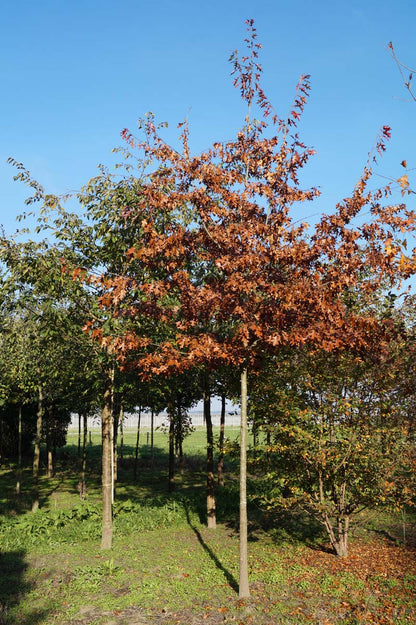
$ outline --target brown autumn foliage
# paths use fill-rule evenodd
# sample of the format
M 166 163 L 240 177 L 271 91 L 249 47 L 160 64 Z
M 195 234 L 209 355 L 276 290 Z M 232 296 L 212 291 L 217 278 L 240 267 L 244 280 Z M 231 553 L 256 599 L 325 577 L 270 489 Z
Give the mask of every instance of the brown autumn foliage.
M 222 364 L 236 366 L 242 373 L 242 388 L 247 369 L 259 368 L 263 354 L 294 346 L 330 351 L 352 346 L 357 349 L 375 342 L 379 345 L 390 328 L 379 323 L 376 315 L 357 313 L 345 304 L 345 294 L 358 288 L 367 296 L 377 291 L 381 284 L 394 285 L 414 272 L 414 259 L 405 257 L 398 234 L 415 230 L 416 215 L 402 204 L 384 205 L 391 192 L 389 186 L 372 191 L 369 184 L 376 155 L 383 153 L 391 129 L 385 125 L 379 133 L 374 154 L 370 157 L 350 197 L 338 203 L 331 215 L 323 215 L 314 228 L 294 221 L 290 209 L 299 203 L 312 201 L 320 192 L 315 188 L 303 190 L 299 181 L 301 171 L 315 151 L 303 144 L 296 130 L 310 91 L 309 75 L 301 76 L 288 117 L 278 115 L 262 89 L 257 36 L 253 20 L 247 21 L 246 56 L 240 57 L 236 51 L 232 56 L 234 82 L 247 109 L 244 125 L 233 140 L 215 142 L 209 149 L 195 156 L 190 153 L 188 122 L 181 124 L 181 152 L 164 142 L 151 116 L 143 125 L 144 138 L 137 141 L 127 129 L 121 134 L 131 150 L 137 150 L 143 162 L 154 164 L 154 170 L 145 177 L 136 200 L 125 208 L 124 217 L 142 232 L 140 244 L 128 249 L 128 258 L 142 268 L 137 280 L 132 273 L 103 279 L 106 293 L 101 302 L 111 317 L 124 320 L 123 331 L 116 337 L 90 325 L 90 330 L 126 364 L 130 360 L 143 377 L 169 376 L 194 367 L 210 370 Z M 244 483 L 244 437 L 242 424 L 240 485 Z M 240 553 L 240 597 L 249 596 L 248 580 L 241 592 L 241 557 Z M 246 497 L 241 489 L 240 506 Z M 240 513 L 240 529 L 245 515 Z
M 119 337 L 102 337 L 103 342 L 111 342 L 122 360 L 130 352 L 143 375 L 168 375 L 195 366 L 214 367 L 220 363 L 253 367 L 261 354 L 287 346 L 310 345 L 329 350 L 366 344 L 385 331 L 371 314 L 354 313 L 345 304 L 345 293 L 357 288 L 367 295 L 377 290 L 381 284 L 394 285 L 414 272 L 414 260 L 405 256 L 398 235 L 415 230 L 415 214 L 402 204 L 385 205 L 384 200 L 390 196 L 390 186 L 372 191 L 369 185 L 376 155 L 383 152 L 391 131 L 386 125 L 381 129 L 374 154 L 370 157 L 350 197 L 338 203 L 332 214 L 323 216 L 313 229 L 293 221 L 290 210 L 293 205 L 313 200 L 320 192 L 316 189 L 303 190 L 299 183 L 300 172 L 314 152 L 301 142 L 296 129 L 310 90 L 309 76 L 302 76 L 297 86 L 294 102 L 287 118 L 278 116 L 262 89 L 256 32 L 252 20 L 247 22 L 247 55 L 241 58 L 235 53 L 232 58 L 235 84 L 247 106 L 246 124 L 233 141 L 215 142 L 210 149 L 196 156 L 190 154 L 187 123 L 181 125 L 182 151 L 178 151 L 164 142 L 150 117 L 144 128 L 145 138 L 139 142 L 125 129 L 122 134 L 129 147 L 141 151 L 143 158 L 158 165 L 145 180 L 134 205 L 126 208 L 125 218 L 138 224 L 143 232 L 142 244 L 129 250 L 129 258 L 140 261 L 144 273 L 136 280 L 130 276 L 118 276 L 105 281 L 108 291 L 102 304 L 111 308 L 112 314 L 126 319 L 126 331 Z M 149 336 L 149 318 L 157 331 Z M 255 107 L 261 121 L 254 118 Z

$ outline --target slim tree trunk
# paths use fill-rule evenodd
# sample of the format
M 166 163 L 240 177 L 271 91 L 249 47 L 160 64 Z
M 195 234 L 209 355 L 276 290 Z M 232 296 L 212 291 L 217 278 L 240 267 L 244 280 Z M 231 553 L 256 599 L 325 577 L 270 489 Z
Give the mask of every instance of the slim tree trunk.
M 116 466 L 116 457 L 115 440 L 116 436 L 115 425 L 115 390 L 114 386 L 115 376 L 115 365 L 113 361 L 111 373 L 111 424 L 110 428 L 111 470 L 111 482 L 112 480 L 111 499 L 113 505 L 115 496 Z
M 151 464 L 153 467 L 154 463 L 154 410 L 155 409 L 151 408 Z
M 49 478 L 53 477 L 54 472 L 53 465 L 53 449 L 50 447 L 48 447 L 47 454 L 47 461 L 48 465 L 47 474 Z
M 183 420 L 181 408 L 181 400 L 179 396 L 177 407 L 177 426 L 176 430 L 175 451 L 176 455 L 179 461 L 179 470 L 181 476 L 184 472 L 183 445 Z
M 224 449 L 225 427 L 225 419 L 226 403 L 226 399 L 225 394 L 221 394 L 221 407 L 220 424 L 219 447 L 218 472 L 218 486 L 224 486 Z
M 207 514 L 207 527 L 210 529 L 216 529 L 216 513 L 215 490 L 214 467 L 214 455 L 213 450 L 214 446 L 213 441 L 213 433 L 211 411 L 211 400 L 208 380 L 206 375 L 204 383 L 203 406 L 204 420 L 206 424 L 207 432 Z
M 141 406 L 139 406 L 138 423 L 136 441 L 135 454 L 134 475 L 135 479 L 137 478 L 138 458 L 139 445 L 140 435 L 141 415 Z
M 256 423 L 254 421 L 252 426 L 253 442 L 253 446 L 256 447 L 257 447 L 258 441 L 258 427 Z
M 119 418 L 120 438 L 120 466 L 124 465 L 123 464 L 124 454 L 124 415 L 123 404 L 121 401 L 120 406 Z
M 174 431 L 174 410 L 172 405 L 168 405 L 169 415 L 169 419 L 170 423 L 169 430 L 169 463 L 168 486 L 168 491 L 173 492 L 175 488 L 175 483 L 174 479 L 175 467 Z
M 81 415 L 81 411 L 79 411 L 78 414 L 78 457 L 82 456 L 81 455 Z
M 32 502 L 32 511 L 35 512 L 39 509 L 39 475 L 40 453 L 40 448 L 42 431 L 43 411 L 44 410 L 43 403 L 43 389 L 41 384 L 38 385 L 38 403 L 37 420 L 35 442 L 34 449 L 33 472 Z
M 102 532 L 101 549 L 111 549 L 112 543 L 113 524 L 112 519 L 113 487 L 112 458 L 112 398 L 113 382 L 112 373 L 110 370 L 106 375 L 104 395 L 104 403 L 101 416 L 102 424 Z
M 181 437 L 179 441 L 179 462 L 180 474 L 183 475 L 184 473 L 184 463 L 183 444 L 183 437 Z
M 17 467 L 16 490 L 16 494 L 19 495 L 21 494 L 22 465 L 22 406 L 23 405 L 19 404 L 18 415 L 18 462 Z
M 239 598 L 241 599 L 250 597 L 248 575 L 247 523 L 247 502 L 246 485 L 247 471 L 246 467 L 247 461 L 246 455 L 247 447 L 247 369 L 244 369 L 241 374 L 241 416 L 240 439 L 240 531 L 239 566 Z
M 113 469 L 113 502 L 114 500 L 117 479 L 118 475 L 118 439 L 119 419 L 119 415 L 118 408 L 115 412 L 113 405 L 112 417 L 113 423 L 113 434 L 112 447 L 113 457 L 112 461 Z
M 0 415 L 0 466 L 2 465 L 4 457 L 3 448 L 3 441 L 4 437 L 3 428 L 3 420 Z
M 47 474 L 48 478 L 52 478 L 54 473 L 53 464 L 53 452 L 52 431 L 54 418 L 54 414 L 53 405 L 49 403 L 48 410 L 47 435 L 46 434 L 47 450 Z
M 80 493 L 80 497 L 83 501 L 86 497 L 87 490 L 86 481 L 86 475 L 87 453 L 87 445 L 88 427 L 88 423 L 87 414 L 84 410 L 83 419 L 83 428 L 82 451 L 82 461 L 81 472 Z

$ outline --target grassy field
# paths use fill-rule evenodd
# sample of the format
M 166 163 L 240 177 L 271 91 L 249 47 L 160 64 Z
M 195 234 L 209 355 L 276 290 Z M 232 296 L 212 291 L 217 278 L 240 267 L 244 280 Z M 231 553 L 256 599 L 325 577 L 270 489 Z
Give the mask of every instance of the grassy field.
M 19 500 L 14 493 L 15 467 L 3 467 L 0 473 L 0 625 L 118 625 L 228 623 L 263 625 L 288 624 L 353 625 L 361 623 L 402 624 L 416 622 L 416 558 L 414 525 L 407 524 L 407 545 L 403 545 L 400 518 L 381 513 L 367 512 L 358 519 L 352 539 L 350 556 L 342 561 L 329 552 L 326 538 L 319 527 L 302 516 L 265 517 L 253 504 L 249 511 L 250 526 L 249 545 L 251 600 L 238 601 L 238 490 L 234 464 L 228 459 L 225 487 L 217 491 L 218 529 L 205 529 L 204 432 L 197 430 L 187 440 L 184 447 L 186 458 L 184 474 L 177 476 L 175 494 L 167 495 L 167 435 L 161 432 L 155 434 L 155 455 L 152 463 L 146 433 L 142 433 L 138 476 L 133 479 L 135 432 L 125 432 L 124 463 L 119 469 L 114 512 L 114 545 L 111 552 L 100 552 L 100 432 L 92 431 L 92 444 L 88 448 L 88 498 L 83 504 L 78 496 L 79 462 L 77 455 L 77 433 L 70 433 L 67 447 L 60 450 L 54 478 L 41 477 L 41 509 L 36 513 L 30 513 L 30 466 L 25 469 L 23 479 L 24 490 Z M 237 429 L 228 432 L 230 439 L 238 435 Z

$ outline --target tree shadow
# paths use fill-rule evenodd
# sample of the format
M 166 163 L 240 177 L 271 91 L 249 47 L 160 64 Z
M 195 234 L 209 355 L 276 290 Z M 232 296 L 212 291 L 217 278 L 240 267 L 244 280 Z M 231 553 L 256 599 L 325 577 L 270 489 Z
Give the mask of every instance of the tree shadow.
M 25 551 L 10 551 L 8 552 L 0 553 L 0 625 L 35 625 L 43 621 L 49 610 L 36 610 L 22 618 L 22 615 L 17 615 L 15 609 L 19 604 L 23 595 L 28 593 L 33 588 L 33 584 L 24 578 L 28 566 L 25 560 Z
M 39 491 L 39 507 L 43 507 L 44 505 L 48 503 L 50 497 L 56 492 L 60 489 L 64 481 L 64 477 L 61 477 L 55 486 L 51 487 L 48 483 L 44 484 L 41 484 Z
M 197 537 L 198 541 L 204 550 L 208 555 L 214 563 L 217 568 L 223 573 L 230 587 L 238 594 L 238 584 L 236 580 L 229 570 L 225 568 L 219 559 L 208 545 L 207 545 L 198 529 L 192 524 L 190 517 L 189 510 L 187 505 L 184 506 L 187 522 L 189 526 L 193 531 Z
M 321 524 L 316 520 L 305 513 L 296 511 L 283 511 L 276 514 L 269 520 L 264 529 L 269 533 L 274 543 L 294 542 L 303 544 L 313 550 L 327 552 L 331 552 L 325 543 L 327 536 Z

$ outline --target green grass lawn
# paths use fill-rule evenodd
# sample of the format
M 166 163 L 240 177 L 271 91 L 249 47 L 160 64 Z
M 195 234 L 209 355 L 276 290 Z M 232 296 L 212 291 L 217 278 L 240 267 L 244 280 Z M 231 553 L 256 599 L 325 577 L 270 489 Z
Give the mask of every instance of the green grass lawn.
M 354 625 L 359 623 L 402 624 L 416 622 L 416 567 L 413 524 L 407 524 L 408 544 L 403 546 L 400 518 L 377 512 L 363 514 L 356 525 L 349 558 L 340 560 L 328 552 L 325 536 L 317 525 L 301 515 L 267 518 L 252 504 L 249 511 L 249 550 L 251 599 L 243 602 L 238 600 L 238 489 L 234 463 L 227 458 L 225 487 L 217 490 L 218 529 L 209 531 L 205 526 L 205 478 L 204 471 L 205 435 L 202 430 L 195 431 L 183 445 L 186 456 L 184 475 L 177 475 L 175 493 L 167 495 L 167 435 L 159 431 L 154 434 L 155 454 L 152 462 L 146 432 L 142 432 L 137 480 L 134 476 L 135 432 L 124 432 L 124 464 L 119 468 L 114 509 L 114 545 L 110 552 L 100 551 L 100 432 L 92 431 L 92 444 L 88 448 L 88 496 L 85 503 L 80 501 L 77 489 L 78 480 L 77 433 L 69 433 L 67 447 L 59 451 L 55 477 L 49 479 L 42 474 L 40 488 L 41 509 L 36 513 L 30 513 L 30 465 L 24 471 L 22 496 L 18 499 L 14 493 L 15 474 L 13 465 L 0 471 L 0 625 L 76 625 L 104 625 L 228 623 L 263 625 L 287 624 Z M 226 434 L 233 439 L 239 432 L 233 429 Z

